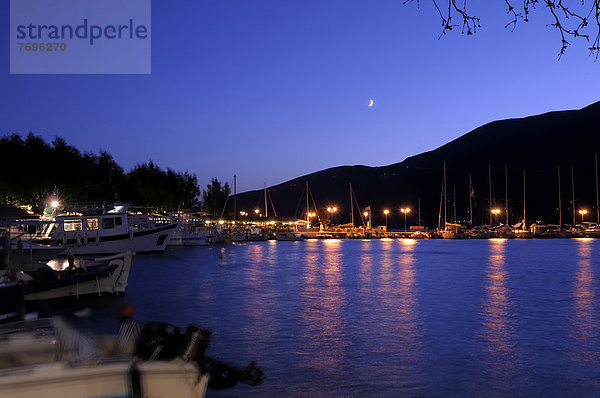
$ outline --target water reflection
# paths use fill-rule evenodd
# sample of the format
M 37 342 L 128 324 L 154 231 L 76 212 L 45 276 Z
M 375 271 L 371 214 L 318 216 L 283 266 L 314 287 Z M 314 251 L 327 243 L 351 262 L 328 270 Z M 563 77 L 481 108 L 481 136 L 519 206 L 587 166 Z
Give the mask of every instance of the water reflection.
M 574 349 L 572 352 L 573 360 L 590 364 L 597 362 L 598 351 L 594 349 L 598 335 L 598 324 L 595 317 L 596 310 L 595 295 L 593 287 L 595 280 L 591 259 L 592 255 L 593 239 L 577 239 L 577 267 L 575 276 L 573 297 L 574 309 L 574 316 L 572 322 L 572 328 L 571 337 L 575 339 Z
M 489 239 L 490 250 L 488 264 L 485 270 L 485 297 L 481 314 L 483 318 L 483 325 L 482 336 L 484 340 L 484 351 L 487 355 L 482 356 L 487 375 L 491 377 L 491 383 L 498 382 L 497 388 L 511 389 L 509 379 L 515 375 L 516 355 L 515 349 L 516 339 L 511 309 L 511 302 L 510 291 L 508 287 L 509 276 L 506 267 L 506 239 Z
M 303 351 L 310 366 L 319 371 L 329 373 L 345 364 L 345 349 L 348 343 L 348 339 L 344 332 L 342 309 L 346 299 L 342 281 L 342 248 L 343 242 L 339 240 L 323 240 L 314 249 L 307 248 L 304 271 L 302 275 L 303 283 L 300 294 L 301 300 L 301 312 L 300 316 L 303 323 L 302 329 L 306 334 L 302 336 L 302 340 L 305 344 Z
M 366 297 L 369 295 L 372 284 L 373 273 L 372 271 L 373 265 L 372 240 L 364 240 L 360 242 L 359 269 L 359 290 L 362 297 Z
M 246 315 L 249 319 L 249 322 L 245 328 L 245 332 L 256 349 L 264 350 L 268 348 L 269 341 L 273 336 L 272 328 L 265 324 L 270 321 L 269 310 L 270 297 L 267 291 L 268 280 L 266 275 L 267 271 L 265 264 L 266 251 L 276 250 L 274 246 L 256 245 L 247 245 L 247 260 L 249 264 L 246 268 L 246 283 L 248 288 L 251 293 L 244 302 Z
M 398 260 L 398 282 L 397 286 L 398 296 L 396 307 L 397 318 L 396 331 L 397 335 L 401 337 L 401 344 L 399 348 L 399 353 L 402 360 L 400 367 L 403 376 L 408 380 L 416 381 L 415 374 L 420 373 L 419 365 L 424 359 L 422 318 L 419 311 L 418 294 L 415 251 L 418 242 L 416 240 L 400 239 L 401 254 Z

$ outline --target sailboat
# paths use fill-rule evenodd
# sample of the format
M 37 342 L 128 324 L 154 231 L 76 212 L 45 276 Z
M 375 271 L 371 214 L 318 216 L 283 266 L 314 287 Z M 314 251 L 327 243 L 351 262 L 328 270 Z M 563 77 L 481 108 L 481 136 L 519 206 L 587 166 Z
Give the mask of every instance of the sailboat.
M 441 231 L 441 235 L 443 239 L 461 239 L 465 238 L 464 232 L 462 230 L 462 225 L 455 223 L 451 223 L 447 222 L 447 200 L 446 177 L 446 163 L 444 160 L 443 172 L 442 195 L 444 215 L 443 222 L 443 227 Z M 440 221 L 441 219 L 441 210 L 442 206 L 440 206 Z
M 515 238 L 530 239 L 534 237 L 534 234 L 527 228 L 526 219 L 526 172 L 523 168 L 523 217 L 522 222 L 514 226 L 513 232 Z

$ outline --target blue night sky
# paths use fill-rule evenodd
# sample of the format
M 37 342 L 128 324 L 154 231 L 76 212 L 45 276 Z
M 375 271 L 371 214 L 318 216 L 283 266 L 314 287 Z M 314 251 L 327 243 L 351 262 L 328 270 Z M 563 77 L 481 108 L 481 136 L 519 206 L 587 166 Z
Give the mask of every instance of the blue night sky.
M 341 165 L 387 165 L 437 147 L 489 121 L 585 106 L 600 99 L 599 63 L 588 56 L 587 43 L 574 41 L 560 61 L 556 59 L 560 48 L 560 35 L 548 26 L 550 16 L 541 5 L 532 15 L 530 23 L 520 23 L 514 33 L 503 27 L 510 20 L 502 0 L 470 1 L 472 12 L 481 17 L 481 27 L 475 36 L 461 35 L 458 28 L 438 41 L 442 24 L 431 2 L 402 4 L 402 0 L 272 0 L 152 1 L 152 73 L 148 75 L 9 75 L 9 3 L 5 0 L 0 7 L 3 27 L 0 31 L 0 133 L 33 132 L 50 140 L 59 135 L 83 151 L 107 150 L 126 170 L 152 158 L 160 167 L 196 173 L 202 187 L 213 177 L 230 182 L 237 173 L 239 191 L 261 188 L 264 180 L 269 186 L 315 171 Z M 367 106 L 371 97 L 376 103 L 371 109 Z

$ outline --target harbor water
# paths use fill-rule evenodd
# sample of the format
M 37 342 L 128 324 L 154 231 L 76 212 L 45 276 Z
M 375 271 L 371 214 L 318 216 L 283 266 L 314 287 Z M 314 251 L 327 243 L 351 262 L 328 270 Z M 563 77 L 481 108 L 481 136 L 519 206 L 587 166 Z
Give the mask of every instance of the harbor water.
M 59 311 L 68 316 L 86 306 L 91 309 L 91 318 L 72 318 L 82 326 L 104 331 L 118 326 L 118 308 L 125 300 L 134 304 L 138 321 L 159 320 L 182 326 L 196 324 L 213 331 L 208 353 L 212 356 L 242 366 L 253 360 L 265 371 L 265 383 L 252 387 L 241 385 L 222 391 L 208 390 L 210 396 L 600 396 L 600 329 L 598 296 L 600 292 L 600 240 L 584 239 L 538 240 L 466 240 L 462 241 L 383 239 L 379 240 L 312 240 L 300 242 L 263 242 L 168 249 L 162 256 L 135 256 L 126 298 L 91 298 L 74 303 L 42 304 L 40 314 Z

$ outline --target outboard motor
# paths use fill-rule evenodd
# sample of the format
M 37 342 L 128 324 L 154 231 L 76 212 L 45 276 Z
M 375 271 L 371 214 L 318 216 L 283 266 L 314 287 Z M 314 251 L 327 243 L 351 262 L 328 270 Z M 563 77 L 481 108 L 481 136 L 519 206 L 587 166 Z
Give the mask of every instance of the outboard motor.
M 263 380 L 263 371 L 252 362 L 244 368 L 236 367 L 210 357 L 205 354 L 210 338 L 211 332 L 193 325 L 188 326 L 184 331 L 170 324 L 161 322 L 150 322 L 142 328 L 136 347 L 136 356 L 144 360 L 169 359 L 180 357 L 185 360 L 194 361 L 198 364 L 201 372 L 210 374 L 209 387 L 219 390 L 235 386 L 238 382 L 250 385 L 260 384 Z

